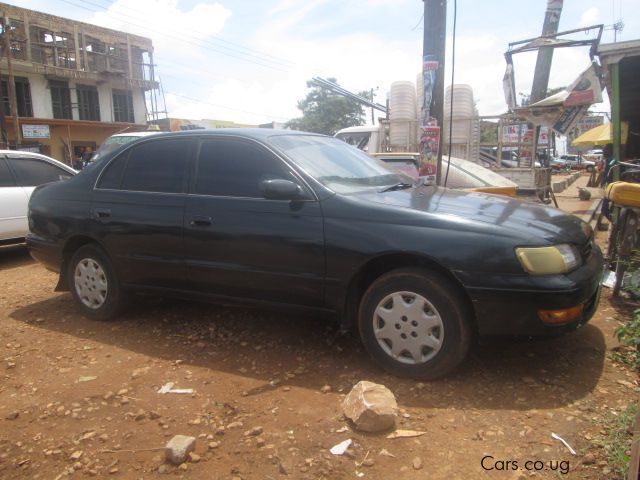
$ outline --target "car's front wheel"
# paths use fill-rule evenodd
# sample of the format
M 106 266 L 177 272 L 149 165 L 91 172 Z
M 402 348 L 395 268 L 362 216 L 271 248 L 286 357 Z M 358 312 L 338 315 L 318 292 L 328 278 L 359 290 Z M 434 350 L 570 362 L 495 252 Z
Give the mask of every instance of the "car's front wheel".
M 84 315 L 94 319 L 103 320 L 109 319 L 120 313 L 125 304 L 125 296 L 115 275 L 107 255 L 96 245 L 89 244 L 82 247 L 76 251 L 69 263 L 67 274 L 72 294 L 77 305 Z
M 359 313 L 359 330 L 364 346 L 377 363 L 394 375 L 422 379 L 433 379 L 444 376 L 460 364 L 467 354 L 471 338 L 471 329 L 468 303 L 457 287 L 446 277 L 427 270 L 415 268 L 406 268 L 393 271 L 380 277 L 371 285 L 362 298 Z

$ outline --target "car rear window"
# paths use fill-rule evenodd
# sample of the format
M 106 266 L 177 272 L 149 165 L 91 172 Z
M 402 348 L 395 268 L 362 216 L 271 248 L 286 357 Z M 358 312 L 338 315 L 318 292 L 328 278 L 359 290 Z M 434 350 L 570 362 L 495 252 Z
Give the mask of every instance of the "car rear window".
M 103 175 L 99 187 L 104 188 L 120 188 L 124 190 L 166 193 L 180 193 L 185 191 L 185 183 L 187 163 L 191 149 L 191 142 L 187 139 L 167 139 L 147 142 L 132 148 L 127 161 L 125 157 L 121 156 L 111 163 Z M 122 182 L 117 180 L 122 174 Z

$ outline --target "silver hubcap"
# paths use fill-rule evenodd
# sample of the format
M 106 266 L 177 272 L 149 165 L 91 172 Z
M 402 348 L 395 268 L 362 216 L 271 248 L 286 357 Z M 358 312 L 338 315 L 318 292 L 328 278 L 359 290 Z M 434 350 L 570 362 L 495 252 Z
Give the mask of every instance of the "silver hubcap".
M 390 356 L 400 362 L 408 364 L 418 364 L 426 362 L 433 358 L 441 349 L 444 336 L 444 330 L 441 316 L 432 304 L 422 296 L 412 292 L 402 291 L 390 294 L 381 300 L 375 310 L 373 320 L 374 333 L 380 347 Z
M 92 309 L 98 309 L 103 305 L 107 297 L 108 285 L 106 274 L 100 264 L 91 258 L 85 258 L 77 263 L 74 274 L 74 283 L 76 292 L 84 305 Z

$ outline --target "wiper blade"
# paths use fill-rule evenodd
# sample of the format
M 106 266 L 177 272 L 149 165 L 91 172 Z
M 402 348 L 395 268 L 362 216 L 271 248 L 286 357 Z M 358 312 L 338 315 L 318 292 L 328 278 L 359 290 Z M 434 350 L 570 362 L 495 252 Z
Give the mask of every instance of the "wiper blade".
M 413 184 L 408 183 L 404 182 L 400 182 L 385 188 L 379 191 L 379 193 L 383 193 L 391 191 L 407 189 L 408 188 L 412 188 Z

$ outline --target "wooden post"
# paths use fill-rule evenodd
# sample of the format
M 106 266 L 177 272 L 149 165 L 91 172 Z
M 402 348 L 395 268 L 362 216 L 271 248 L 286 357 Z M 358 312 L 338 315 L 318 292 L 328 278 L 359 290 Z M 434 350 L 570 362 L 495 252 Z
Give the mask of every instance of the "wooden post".
M 10 112 L 13 119 L 14 140 L 16 147 L 21 143 L 20 127 L 17 110 L 17 101 L 15 85 L 15 79 L 13 73 L 11 54 L 10 33 L 9 18 L 3 14 L 2 25 L 3 23 L 3 32 L 4 48 L 7 60 L 8 70 L 8 87 L 10 106 Z
M 530 99 L 531 104 L 540 101 L 546 97 L 554 49 L 551 47 L 542 47 L 538 51 Z M 543 25 L 542 35 L 554 34 L 558 32 L 559 23 L 563 5 L 563 0 L 548 0 L 546 13 Z M 532 126 L 533 130 L 531 167 L 534 168 L 540 129 L 540 125 Z
M 613 158 L 618 162 L 622 161 L 621 154 L 621 126 L 620 103 L 620 63 L 618 62 L 611 65 L 612 102 L 611 109 L 612 116 L 613 142 Z M 619 169 L 615 168 L 613 171 L 613 181 L 619 181 Z

